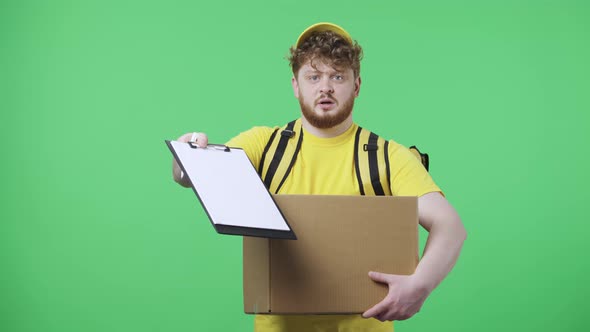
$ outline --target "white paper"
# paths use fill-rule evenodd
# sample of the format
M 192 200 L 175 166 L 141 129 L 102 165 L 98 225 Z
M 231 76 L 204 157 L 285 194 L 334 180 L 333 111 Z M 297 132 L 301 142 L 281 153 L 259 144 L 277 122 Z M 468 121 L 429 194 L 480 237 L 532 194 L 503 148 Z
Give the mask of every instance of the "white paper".
M 210 147 L 206 148 L 192 148 L 189 144 L 176 141 L 169 141 L 182 164 L 197 193 L 214 224 L 289 231 L 290 229 L 253 166 L 244 151 L 240 149 L 232 149 L 228 152 Z

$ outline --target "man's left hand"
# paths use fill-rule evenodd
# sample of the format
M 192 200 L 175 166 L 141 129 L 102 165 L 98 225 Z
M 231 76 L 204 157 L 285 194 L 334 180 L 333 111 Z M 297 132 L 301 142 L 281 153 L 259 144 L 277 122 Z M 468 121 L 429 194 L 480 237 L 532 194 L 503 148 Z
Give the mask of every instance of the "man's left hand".
M 405 320 L 411 317 L 419 311 L 430 292 L 426 287 L 422 287 L 414 275 L 397 275 L 374 272 L 369 272 L 369 277 L 376 282 L 387 284 L 389 289 L 388 295 L 380 302 L 362 314 L 363 318 L 369 318 L 373 317 L 381 321 Z

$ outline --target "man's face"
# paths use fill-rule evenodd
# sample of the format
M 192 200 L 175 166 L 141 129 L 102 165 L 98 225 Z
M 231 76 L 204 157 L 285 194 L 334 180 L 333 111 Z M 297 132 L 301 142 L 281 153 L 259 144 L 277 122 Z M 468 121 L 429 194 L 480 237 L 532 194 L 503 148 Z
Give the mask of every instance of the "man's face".
M 314 127 L 322 129 L 331 128 L 341 123 L 350 117 L 353 110 L 354 100 L 358 95 L 360 87 L 360 78 L 355 78 L 352 68 L 341 69 L 337 69 L 325 62 L 321 61 L 314 61 L 313 68 L 309 62 L 301 67 L 296 77 L 292 78 L 292 83 L 295 95 L 299 101 L 303 115 L 308 122 Z

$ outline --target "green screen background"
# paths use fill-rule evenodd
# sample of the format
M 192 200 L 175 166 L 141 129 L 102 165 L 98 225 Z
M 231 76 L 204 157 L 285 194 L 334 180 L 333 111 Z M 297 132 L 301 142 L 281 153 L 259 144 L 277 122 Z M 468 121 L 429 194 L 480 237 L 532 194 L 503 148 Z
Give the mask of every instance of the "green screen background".
M 431 173 L 459 212 L 469 234 L 458 264 L 413 319 L 395 324 L 398 331 L 494 331 L 580 331 L 589 306 L 588 211 L 590 104 L 590 4 L 585 1 L 341 1 L 337 2 L 303 1 L 131 1 L 2 1 L 0 5 L 0 113 L 2 154 L 0 228 L 0 331 L 250 331 L 254 318 L 242 313 L 241 238 L 216 234 L 193 193 L 176 185 L 171 178 L 171 155 L 163 141 L 191 131 L 205 131 L 213 142 L 222 142 L 255 125 L 281 125 L 298 116 L 298 105 L 291 91 L 286 51 L 306 26 L 321 21 L 332 21 L 345 27 L 364 48 L 361 94 L 355 106 L 355 120 L 363 126 L 406 145 L 416 144 L 431 155 Z

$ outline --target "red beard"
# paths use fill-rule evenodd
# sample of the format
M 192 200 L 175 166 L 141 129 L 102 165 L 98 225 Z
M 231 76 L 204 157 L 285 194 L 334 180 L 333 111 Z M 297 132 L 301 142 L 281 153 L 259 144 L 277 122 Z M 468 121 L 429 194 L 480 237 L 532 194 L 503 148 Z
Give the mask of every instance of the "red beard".
M 352 96 L 341 105 L 339 105 L 340 109 L 336 112 L 331 111 L 327 113 L 319 114 L 301 97 L 299 101 L 302 113 L 305 118 L 313 127 L 321 129 L 328 129 L 340 124 L 348 118 L 352 112 L 354 104 L 354 98 L 356 97 Z M 327 97 L 333 99 L 331 95 L 324 95 Z

